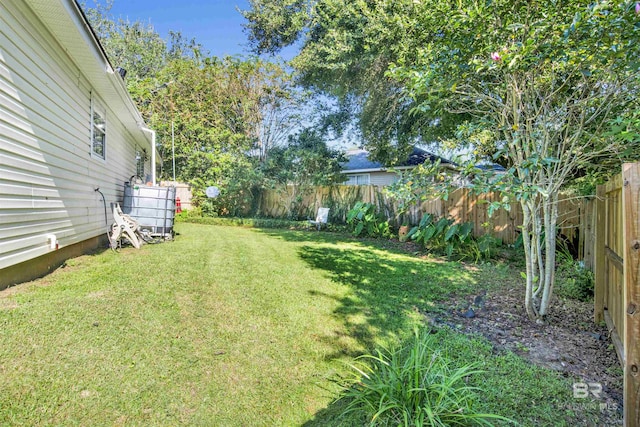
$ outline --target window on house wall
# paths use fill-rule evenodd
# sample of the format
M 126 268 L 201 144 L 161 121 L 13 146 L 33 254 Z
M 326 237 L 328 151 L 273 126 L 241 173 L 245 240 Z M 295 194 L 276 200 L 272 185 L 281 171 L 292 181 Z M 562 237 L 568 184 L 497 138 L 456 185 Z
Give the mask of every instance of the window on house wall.
M 145 150 L 138 150 L 136 153 L 136 175 L 142 179 L 143 180 L 147 179 L 146 178 L 145 173 L 145 168 L 146 154 Z
M 370 174 L 357 174 L 355 175 L 349 175 L 346 182 L 346 185 L 369 185 L 370 183 Z
M 106 159 L 106 111 L 98 101 L 92 96 L 91 101 L 91 154 L 101 159 Z

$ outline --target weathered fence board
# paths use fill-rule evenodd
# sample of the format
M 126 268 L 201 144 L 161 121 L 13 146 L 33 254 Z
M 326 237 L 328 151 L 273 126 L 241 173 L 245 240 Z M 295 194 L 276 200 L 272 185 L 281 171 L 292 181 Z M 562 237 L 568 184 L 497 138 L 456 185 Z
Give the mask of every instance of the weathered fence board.
M 625 426 L 640 426 L 640 345 L 638 340 L 640 336 L 640 221 L 639 213 L 640 209 L 640 163 L 627 163 L 623 165 L 622 178 L 623 182 L 622 199 L 622 207 L 624 267 L 624 302 L 623 306 L 624 312 L 624 412 Z
M 596 321 L 606 320 L 613 339 L 620 362 L 624 365 L 624 356 L 623 341 L 620 335 L 624 327 L 624 297 L 623 254 L 622 176 L 618 175 L 606 184 L 598 187 L 597 195 L 598 199 L 597 239 L 596 241 L 597 251 L 595 269 L 595 311 Z
M 596 322 L 606 321 L 617 353 L 624 370 L 624 426 L 640 426 L 640 345 L 638 340 L 640 336 L 640 220 L 638 214 L 640 206 L 640 163 L 625 163 L 622 168 L 622 173 L 605 184 L 598 187 L 595 210 L 592 215 L 595 221 L 594 248 L 595 291 L 594 314 Z
M 594 252 L 594 264 L 593 268 L 594 276 L 594 316 L 596 324 L 604 320 L 604 310 L 606 297 L 605 292 L 606 285 L 605 264 L 605 246 L 604 242 L 606 237 L 606 222 L 607 206 L 605 202 L 606 192 L 604 186 L 598 186 L 596 191 L 595 212 L 595 229 Z
M 450 217 L 459 222 L 473 222 L 476 237 L 488 233 L 508 244 L 514 243 L 519 236 L 522 219 L 522 212 L 519 203 L 513 203 L 510 210 L 497 210 L 491 218 L 488 213 L 489 203 L 500 200 L 501 195 L 497 193 L 475 195 L 469 189 L 461 188 L 452 192 L 446 201 L 441 199 L 427 200 L 411 207 L 407 213 L 400 219 L 396 202 L 386 196 L 382 188 L 374 186 L 346 186 L 318 187 L 305 192 L 291 185 L 286 189 L 263 191 L 261 202 L 257 214 L 261 216 L 283 218 L 299 218 L 314 217 L 318 207 L 331 207 L 330 222 L 345 222 L 347 212 L 358 201 L 372 203 L 397 226 L 399 221 L 408 220 L 413 224 L 417 224 L 424 213 L 431 213 L 440 217 Z M 572 243 L 582 242 L 580 251 L 587 257 L 591 250 L 584 249 L 592 237 L 583 235 L 583 228 L 592 229 L 593 214 L 587 217 L 587 213 L 593 211 L 592 203 L 582 198 L 564 197 L 559 203 L 558 210 L 560 214 L 558 222 L 561 234 Z M 593 262 L 591 257 L 588 262 Z
M 585 202 L 581 208 L 580 221 L 578 228 L 579 237 L 578 246 L 578 259 L 583 260 L 585 267 L 591 271 L 594 271 L 595 257 L 595 252 L 596 226 L 597 218 L 596 220 L 597 205 L 596 198 Z

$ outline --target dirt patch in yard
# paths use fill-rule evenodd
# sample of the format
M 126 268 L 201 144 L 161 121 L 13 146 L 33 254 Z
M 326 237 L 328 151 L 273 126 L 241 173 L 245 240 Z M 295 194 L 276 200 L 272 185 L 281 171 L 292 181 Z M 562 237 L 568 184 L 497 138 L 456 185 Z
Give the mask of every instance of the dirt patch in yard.
M 510 350 L 537 365 L 558 371 L 564 376 L 586 384 L 591 389 L 598 388 L 588 383 L 599 383 L 603 387 L 598 402 L 601 412 L 600 425 L 622 425 L 622 400 L 623 373 L 606 326 L 595 324 L 593 320 L 593 303 L 555 298 L 545 324 L 541 325 L 529 320 L 523 307 L 524 289 L 504 289 L 465 298 L 454 298 L 444 303 L 444 310 L 436 316 L 427 314 L 428 321 L 435 326 L 446 325 L 466 333 L 480 334 L 492 342 L 497 349 Z
M 15 309 L 19 307 L 18 303 L 12 300 L 9 300 L 4 298 L 0 298 L 0 310 L 10 310 Z

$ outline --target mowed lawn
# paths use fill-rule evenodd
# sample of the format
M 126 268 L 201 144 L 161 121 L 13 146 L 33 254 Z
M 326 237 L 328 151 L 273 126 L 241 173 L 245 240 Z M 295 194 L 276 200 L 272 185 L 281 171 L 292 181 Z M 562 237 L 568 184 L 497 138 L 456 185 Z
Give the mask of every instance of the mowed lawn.
M 116 252 L 107 251 L 74 259 L 47 277 L 0 292 L 0 425 L 200 425 L 207 426 L 336 425 L 339 408 L 331 403 L 339 395 L 334 379 L 345 373 L 354 357 L 379 346 L 397 343 L 411 335 L 413 327 L 422 323 L 424 310 L 436 309 L 438 300 L 453 294 L 470 294 L 488 287 L 486 271 L 456 263 L 430 261 L 384 249 L 380 243 L 364 242 L 334 233 L 264 230 L 236 227 L 178 224 L 176 241 Z M 555 410 L 571 393 L 571 385 L 557 375 L 529 366 L 514 355 L 496 355 L 488 344 L 449 332 L 442 337 L 452 351 L 493 370 L 477 384 L 488 387 L 479 404 L 510 417 L 519 413 L 534 420 L 566 420 L 564 411 Z M 505 280 L 498 276 L 495 287 Z M 501 269 L 490 268 L 493 275 Z

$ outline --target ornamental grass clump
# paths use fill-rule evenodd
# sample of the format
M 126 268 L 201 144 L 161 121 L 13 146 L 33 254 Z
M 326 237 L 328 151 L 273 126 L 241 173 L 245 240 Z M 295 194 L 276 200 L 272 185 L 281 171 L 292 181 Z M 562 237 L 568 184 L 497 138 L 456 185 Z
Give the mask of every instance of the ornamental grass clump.
M 416 330 L 413 342 L 405 347 L 391 351 L 377 351 L 375 355 L 363 355 L 357 361 L 353 366 L 353 377 L 346 380 L 342 397 L 348 402 L 344 416 L 366 417 L 371 426 L 449 426 L 494 425 L 495 421 L 511 421 L 499 415 L 474 412 L 474 398 L 478 389 L 467 384 L 468 377 L 482 373 L 473 365 L 457 367 L 437 349 L 437 342 L 428 332 L 420 333 Z

